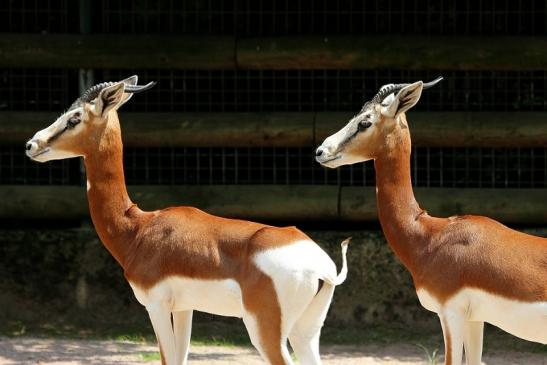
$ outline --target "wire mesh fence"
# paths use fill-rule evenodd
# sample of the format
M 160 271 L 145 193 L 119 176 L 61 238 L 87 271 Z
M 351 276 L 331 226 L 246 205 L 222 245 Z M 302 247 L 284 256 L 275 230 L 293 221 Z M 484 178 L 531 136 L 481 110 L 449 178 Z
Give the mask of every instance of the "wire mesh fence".
M 320 185 L 375 186 L 374 166 L 371 162 L 344 167 L 334 170 L 321 167 L 314 159 L 313 148 L 271 148 L 185 147 L 167 148 L 126 148 L 124 160 L 126 180 L 129 185 L 233 185 L 237 184 Z M 486 188 L 547 188 L 547 148 L 448 148 L 414 147 L 411 160 L 411 174 L 414 185 L 420 187 Z M 0 150 L 0 184 L 44 185 L 77 185 L 81 183 L 79 163 L 77 159 L 39 164 L 32 162 L 25 157 L 22 146 L 2 146 Z
M 95 18 L 95 28 L 103 32 L 132 33 L 233 34 L 240 36 L 261 36 L 303 34 L 383 34 L 403 33 L 424 34 L 467 34 L 472 35 L 509 34 L 541 34 L 545 32 L 546 3 L 542 1 L 532 0 L 509 1 L 479 0 L 443 0 L 374 0 L 370 1 L 294 0 L 271 1 L 267 0 L 193 0 L 189 1 L 157 0 L 103 0 L 103 13 Z
M 61 111 L 69 106 L 78 96 L 78 88 L 77 75 L 76 71 L 70 71 L 54 69 L 11 69 L 0 69 L 0 110 L 21 111 Z
M 128 183 L 133 184 L 269 184 L 290 185 L 294 184 L 372 186 L 376 185 L 373 163 L 360 164 L 335 170 L 323 168 L 314 159 L 313 148 L 162 148 L 140 149 L 130 148 L 125 151 L 125 164 Z M 491 188 L 547 188 L 547 148 L 446 148 L 414 147 L 411 163 L 411 173 L 414 185 L 420 187 Z
M 221 34 L 239 37 L 322 34 L 543 35 L 547 30 L 547 3 L 539 0 L 461 0 L 374 0 L 370 1 L 288 0 L 275 1 L 261 0 L 99 0 L 93 3 L 89 16 L 94 33 Z M 155 88 L 136 97 L 123 108 L 128 111 L 214 112 L 337 111 L 356 112 L 384 83 L 432 79 L 441 74 L 446 79 L 439 87 L 429 89 L 415 109 L 425 111 L 547 111 L 547 71 L 345 70 L 223 70 L 210 71 L 180 70 L 93 70 L 97 81 L 121 79 L 137 72 L 143 81 L 160 81 Z M 369 163 L 335 170 L 325 170 L 315 163 L 311 146 L 307 148 L 167 148 L 127 149 L 125 159 L 127 181 L 131 184 L 303 184 L 374 185 L 374 171 Z M 417 186 L 506 188 L 511 187 L 546 187 L 546 149 L 519 148 L 423 148 L 415 148 L 412 159 L 412 179 Z M 0 69 L 0 111 L 63 111 L 78 95 L 78 72 L 59 69 Z M 7 0 L 0 3 L 0 32 L 78 33 L 80 28 L 79 2 L 64 0 Z M 81 184 L 80 167 L 76 160 L 38 165 L 28 161 L 18 146 L 0 146 L 0 184 Z
M 358 111 L 364 102 L 372 97 L 382 85 L 394 82 L 410 82 L 416 80 L 430 80 L 442 74 L 445 78 L 442 83 L 426 92 L 414 110 L 425 111 L 547 111 L 547 71 L 464 71 L 348 70 L 237 70 L 198 71 L 194 70 L 95 70 L 96 79 L 103 81 L 119 80 L 136 73 L 144 81 L 159 81 L 156 87 L 134 98 L 123 109 L 128 111 L 201 112 L 324 111 Z M 0 110 L 64 110 L 78 95 L 77 71 L 38 69 L 2 69 L 0 73 Z
M 242 36 L 262 36 L 304 34 L 398 34 L 408 33 L 417 34 L 518 35 L 544 35 L 546 30 L 547 3 L 540 0 L 373 0 L 369 1 L 353 0 L 334 1 L 330 0 L 160 0 L 99 0 L 93 2 L 91 9 L 92 30 L 97 33 L 218 34 Z M 5 0 L 0 3 L 0 30 L 12 32 L 79 32 L 79 11 L 78 2 L 65 0 Z
M 24 153 L 24 146 L 0 146 L 0 184 L 5 185 L 79 185 L 81 180 L 79 159 L 58 161 L 54 161 L 42 164 L 31 161 Z
M 69 0 L 4 0 L 0 2 L 0 32 L 26 32 L 49 33 L 58 33 L 77 32 L 79 28 L 78 9 L 78 2 Z

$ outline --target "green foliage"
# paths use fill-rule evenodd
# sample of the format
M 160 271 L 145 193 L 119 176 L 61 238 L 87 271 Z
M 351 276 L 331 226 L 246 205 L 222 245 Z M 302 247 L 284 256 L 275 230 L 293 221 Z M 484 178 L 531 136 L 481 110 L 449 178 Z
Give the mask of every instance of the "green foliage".
M 438 357 L 438 350 L 436 347 L 435 349 L 431 351 L 425 346 L 421 344 L 416 344 L 416 346 L 423 350 L 426 356 L 427 362 L 428 365 L 437 365 L 439 360 Z
M 160 360 L 160 356 L 159 352 L 144 352 L 139 354 L 142 361 L 149 362 L 155 361 L 159 361 Z

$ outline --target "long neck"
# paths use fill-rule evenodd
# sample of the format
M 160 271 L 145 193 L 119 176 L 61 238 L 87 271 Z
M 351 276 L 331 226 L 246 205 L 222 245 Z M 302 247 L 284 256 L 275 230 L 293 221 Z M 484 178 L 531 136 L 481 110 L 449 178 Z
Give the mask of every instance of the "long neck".
M 97 139 L 99 143 L 99 148 L 88 154 L 84 160 L 87 176 L 88 189 L 87 193 L 91 217 L 98 234 L 105 246 L 123 268 L 131 248 L 131 244 L 136 233 L 136 226 L 135 217 L 140 212 L 129 198 L 125 183 L 123 168 L 123 149 L 119 122 L 115 114 L 111 113 L 101 134 Z
M 377 204 L 379 217 L 385 236 L 392 248 L 408 269 L 415 259 L 419 246 L 423 241 L 424 228 L 418 219 L 424 212 L 419 206 L 414 196 L 410 174 L 410 163 L 411 145 L 410 136 L 403 115 L 387 139 L 386 153 L 375 159 L 377 194 Z

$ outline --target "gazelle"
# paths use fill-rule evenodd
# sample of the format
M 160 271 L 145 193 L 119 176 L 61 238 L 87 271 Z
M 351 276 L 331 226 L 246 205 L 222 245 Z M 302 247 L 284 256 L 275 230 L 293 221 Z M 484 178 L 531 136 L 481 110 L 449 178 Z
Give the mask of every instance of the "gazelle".
M 432 217 L 418 205 L 413 194 L 410 171 L 411 140 L 405 113 L 418 102 L 423 89 L 434 86 L 442 77 L 430 83 L 392 84 L 383 86 L 378 92 L 345 127 L 325 140 L 316 152 L 316 160 L 323 165 L 332 168 L 374 159 L 376 177 L 378 214 L 385 235 L 392 249 L 411 273 L 421 305 L 439 315 L 445 342 L 445 365 L 460 365 L 464 347 L 467 365 L 478 365 L 481 361 L 484 322 L 488 322 L 520 338 L 547 344 L 547 239 L 529 235 L 515 231 L 489 218 L 477 216 Z
M 137 75 L 118 82 L 102 83 L 91 88 L 75 101 L 69 109 L 48 127 L 36 133 L 26 145 L 26 154 L 37 162 L 83 156 L 87 177 L 87 193 L 91 217 L 101 240 L 120 265 L 138 301 L 146 307 L 159 343 L 163 365 L 186 364 L 191 330 L 192 311 L 197 310 L 215 314 L 242 318 L 253 344 L 269 364 L 293 364 L 286 345 L 287 337 L 302 364 L 320 364 L 319 349 L 319 335 L 336 286 L 345 280 L 347 273 L 346 253 L 347 240 L 342 243 L 342 269 L 337 276 L 335 264 L 319 246 L 295 227 L 280 228 L 247 221 L 220 218 L 191 207 L 175 207 L 149 212 L 142 211 L 129 198 L 124 180 L 121 131 L 117 111 L 135 93 L 149 89 L 154 83 L 137 87 Z

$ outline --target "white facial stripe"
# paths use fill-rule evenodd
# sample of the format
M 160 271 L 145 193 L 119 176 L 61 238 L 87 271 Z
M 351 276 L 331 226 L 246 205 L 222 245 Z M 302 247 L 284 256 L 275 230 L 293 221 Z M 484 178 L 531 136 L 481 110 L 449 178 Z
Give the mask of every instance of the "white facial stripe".
M 66 112 L 59 117 L 57 119 L 53 124 L 65 122 L 72 118 L 77 116 L 78 114 L 80 118 L 83 114 L 83 107 L 80 107 L 73 109 Z
M 83 108 L 79 107 L 71 110 L 58 117 L 56 121 L 46 128 L 37 132 L 31 140 L 36 147 L 31 151 L 27 151 L 27 155 L 36 161 L 43 162 L 53 160 L 63 159 L 80 156 L 70 151 L 62 150 L 56 147 L 54 143 L 55 139 L 59 137 L 68 130 L 67 123 L 71 118 L 83 118 Z
M 334 153 L 338 151 L 345 143 L 347 143 L 357 134 L 360 123 L 366 121 L 375 122 L 374 111 L 369 109 L 352 118 L 343 128 L 336 133 L 330 136 L 323 142 L 322 147 L 330 153 Z
M 66 126 L 66 122 L 77 114 L 81 116 L 83 115 L 83 109 L 84 108 L 81 107 L 68 111 L 57 118 L 57 120 L 48 127 L 36 133 L 33 139 L 46 139 L 46 140 Z
M 33 138 L 35 140 L 39 140 L 44 142 L 48 141 L 51 137 L 55 135 L 64 129 L 68 120 L 74 117 L 78 114 L 81 116 L 83 115 L 83 107 L 78 108 L 74 109 L 67 112 L 58 117 L 57 120 L 48 127 L 36 133 Z
M 374 123 L 373 113 L 372 110 L 368 110 L 363 112 L 352 118 L 345 128 L 345 133 L 344 140 L 340 141 L 340 145 L 349 142 L 359 131 L 359 124 L 366 122 Z
M 60 120 L 61 120 L 65 122 L 72 118 L 82 118 L 83 114 L 83 107 L 80 107 L 76 108 L 67 112 L 57 119 Z

